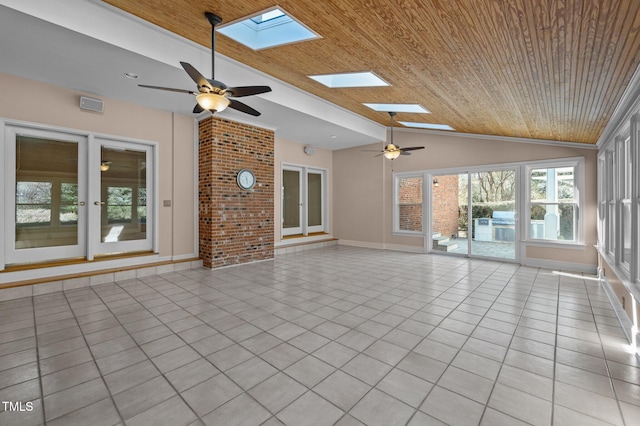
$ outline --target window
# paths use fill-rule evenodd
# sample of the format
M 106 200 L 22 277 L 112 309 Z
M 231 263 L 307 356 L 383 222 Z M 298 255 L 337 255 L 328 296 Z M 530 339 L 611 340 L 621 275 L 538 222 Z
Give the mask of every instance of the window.
M 538 164 L 527 167 L 528 185 L 528 236 L 530 240 L 543 240 L 548 241 L 578 243 L 582 242 L 582 233 L 579 220 L 581 208 L 579 196 L 582 179 L 582 160 L 565 162 L 552 162 L 545 164 Z
M 38 226 L 49 225 L 51 222 L 51 204 L 52 182 L 47 182 L 18 181 L 16 184 L 16 227 L 31 226 Z
M 75 183 L 61 183 L 59 219 L 60 224 L 76 224 L 78 220 L 78 185 Z
M 130 223 L 132 218 L 132 209 L 133 203 L 132 192 L 133 192 L 131 187 L 110 187 L 107 188 L 107 211 L 108 223 Z
M 630 267 L 631 259 L 631 246 L 632 224 L 631 204 L 632 170 L 630 137 L 618 141 L 619 175 L 619 190 L 617 196 L 617 201 L 620 207 L 620 245 L 619 264 L 628 272 Z
M 422 235 L 423 209 L 423 175 L 410 175 L 406 176 L 396 176 L 395 183 L 394 233 L 406 233 Z
M 630 120 L 630 125 L 622 129 L 618 136 L 609 140 L 602 149 L 599 158 L 601 169 L 599 175 L 600 186 L 599 201 L 599 213 L 601 237 L 600 252 L 610 266 L 614 269 L 617 276 L 624 282 L 634 283 L 640 287 L 640 186 L 638 168 L 640 164 L 640 150 L 638 146 L 640 139 L 640 132 L 637 115 Z
M 285 11 L 278 7 L 274 7 L 250 16 L 218 26 L 216 31 L 254 50 L 264 49 L 297 42 L 319 38 L 319 36 L 305 25 L 298 21 Z

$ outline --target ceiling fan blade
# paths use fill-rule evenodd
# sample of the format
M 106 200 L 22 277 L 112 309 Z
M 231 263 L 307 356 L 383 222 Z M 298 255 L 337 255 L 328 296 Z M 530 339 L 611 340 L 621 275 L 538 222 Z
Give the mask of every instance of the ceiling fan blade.
M 226 93 L 233 97 L 241 97 L 254 95 L 264 93 L 270 92 L 272 89 L 268 86 L 244 86 L 242 87 L 232 87 L 226 89 Z
M 198 114 L 204 111 L 204 109 L 198 104 L 196 104 L 193 110 L 194 115 L 195 114 Z
M 182 89 L 178 89 L 165 87 L 146 85 L 138 84 L 139 87 L 148 88 L 167 91 L 182 93 L 185 93 L 195 95 L 196 93 L 192 91 Z
M 411 152 L 409 152 L 401 151 L 400 155 L 411 155 Z
M 228 107 L 249 114 L 253 116 L 259 116 L 262 114 L 261 113 L 247 105 L 243 103 L 236 100 L 230 99 L 230 103 Z
M 425 147 L 423 146 L 421 147 L 415 147 L 399 148 L 402 151 L 410 151 L 424 149 Z
M 211 88 L 211 86 L 206 78 L 190 64 L 185 62 L 179 62 L 184 69 L 198 86 L 199 87 L 207 87 Z

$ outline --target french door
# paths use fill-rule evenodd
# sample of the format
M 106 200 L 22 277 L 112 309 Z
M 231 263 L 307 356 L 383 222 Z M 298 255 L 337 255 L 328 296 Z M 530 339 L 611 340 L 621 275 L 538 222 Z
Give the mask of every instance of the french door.
M 327 210 L 326 201 L 326 170 L 308 167 L 288 165 L 284 165 L 282 171 L 282 236 L 297 235 L 308 235 L 313 233 L 326 232 L 327 226 L 326 214 Z
M 111 140 L 65 132 L 7 125 L 5 129 L 4 196 L 3 226 L 5 231 L 3 264 L 19 264 L 78 258 L 93 259 L 95 255 L 149 250 L 153 248 L 153 171 L 154 154 L 152 145 Z
M 284 166 L 282 173 L 282 232 L 283 236 L 290 235 L 297 235 L 302 234 L 303 212 L 303 176 L 303 168 L 294 166 Z

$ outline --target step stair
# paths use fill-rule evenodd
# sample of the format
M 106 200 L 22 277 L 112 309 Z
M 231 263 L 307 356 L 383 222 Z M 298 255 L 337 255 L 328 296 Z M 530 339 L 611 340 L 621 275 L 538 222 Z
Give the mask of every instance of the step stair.
M 458 245 L 456 241 L 452 241 L 449 237 L 444 237 L 439 233 L 433 233 L 432 237 L 433 245 L 433 249 L 435 250 L 447 252 L 452 251 L 458 248 Z

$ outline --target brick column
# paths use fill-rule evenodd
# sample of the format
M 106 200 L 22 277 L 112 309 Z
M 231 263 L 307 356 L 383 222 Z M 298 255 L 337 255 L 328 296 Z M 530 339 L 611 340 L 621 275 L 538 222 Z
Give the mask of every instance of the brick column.
M 213 116 L 200 121 L 199 126 L 199 254 L 205 267 L 211 268 L 274 258 L 274 132 L 240 123 L 224 120 Z M 236 175 L 239 170 L 247 168 L 253 171 L 256 177 L 256 184 L 251 191 L 241 190 L 236 183 Z

